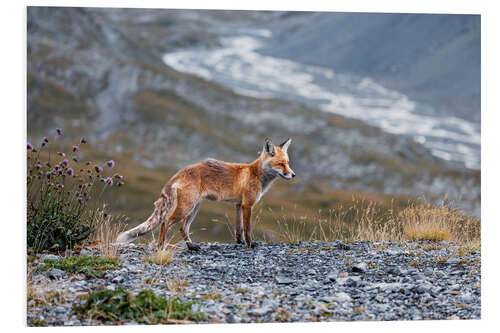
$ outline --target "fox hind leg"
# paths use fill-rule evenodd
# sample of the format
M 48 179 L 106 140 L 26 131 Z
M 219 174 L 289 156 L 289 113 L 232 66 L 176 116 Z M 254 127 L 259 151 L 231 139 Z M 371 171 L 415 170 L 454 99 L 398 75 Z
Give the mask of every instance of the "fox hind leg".
M 158 242 L 158 249 L 161 250 L 163 249 L 164 242 L 165 240 L 165 236 L 167 229 L 166 223 L 165 222 L 161 224 L 159 237 Z
M 191 241 L 189 229 L 191 224 L 195 218 L 198 212 L 200 205 L 199 201 L 193 208 L 189 215 L 184 218 L 180 231 L 183 238 L 189 250 L 196 251 L 200 250 L 200 246 L 196 244 Z

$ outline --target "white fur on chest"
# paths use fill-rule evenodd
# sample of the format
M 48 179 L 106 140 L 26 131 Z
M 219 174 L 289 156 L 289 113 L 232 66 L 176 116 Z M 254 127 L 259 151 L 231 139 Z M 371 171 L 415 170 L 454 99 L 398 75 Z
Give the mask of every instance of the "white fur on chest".
M 256 198 L 255 204 L 256 203 L 258 203 L 260 199 L 264 196 L 265 193 L 269 190 L 276 179 L 277 178 L 273 179 L 264 184 L 261 183 L 261 190 L 258 194 Z

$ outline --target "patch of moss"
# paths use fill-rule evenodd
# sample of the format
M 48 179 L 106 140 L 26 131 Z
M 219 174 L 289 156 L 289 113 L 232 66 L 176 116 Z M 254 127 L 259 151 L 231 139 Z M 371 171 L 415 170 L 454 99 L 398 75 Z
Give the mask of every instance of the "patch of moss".
M 105 258 L 94 256 L 82 255 L 84 256 L 71 256 L 55 260 L 49 259 L 45 260 L 42 264 L 36 267 L 35 271 L 39 272 L 42 271 L 46 271 L 52 268 L 56 268 L 72 274 L 80 273 L 84 274 L 88 277 L 97 278 L 101 278 L 106 270 L 114 270 L 120 268 L 122 266 L 118 259 Z
M 74 304 L 73 309 L 80 317 L 87 318 L 92 318 L 104 322 L 111 321 L 134 320 L 140 323 L 153 324 L 159 324 L 174 323 L 174 320 L 180 320 L 201 321 L 206 320 L 206 316 L 201 312 L 194 312 L 191 310 L 193 302 L 185 302 L 178 298 L 167 299 L 164 297 L 155 295 L 153 291 L 149 290 L 142 290 L 135 297 L 121 288 L 117 290 L 107 290 L 97 291 L 84 296 L 85 301 L 82 305 Z
M 46 321 L 41 319 L 35 318 L 29 318 L 29 324 L 32 326 L 47 326 L 47 325 Z
M 235 288 L 235 293 L 245 294 L 249 292 L 249 289 L 247 288 L 237 288 L 236 290 Z
M 213 299 L 211 300 L 216 300 L 221 298 L 221 295 L 219 293 L 215 293 L 213 294 L 207 294 L 203 295 L 201 299 L 204 300 Z

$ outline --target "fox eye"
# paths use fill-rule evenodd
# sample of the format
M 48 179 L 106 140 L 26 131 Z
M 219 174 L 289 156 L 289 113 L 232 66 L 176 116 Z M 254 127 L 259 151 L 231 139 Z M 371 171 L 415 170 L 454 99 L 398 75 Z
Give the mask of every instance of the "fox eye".
M 285 167 L 285 164 L 283 163 L 278 164 L 283 167 Z

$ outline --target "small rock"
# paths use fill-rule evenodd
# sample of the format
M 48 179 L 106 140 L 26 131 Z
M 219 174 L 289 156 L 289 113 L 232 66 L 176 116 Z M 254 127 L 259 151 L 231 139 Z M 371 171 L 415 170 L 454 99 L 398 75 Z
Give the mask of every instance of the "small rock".
M 359 277 L 356 277 L 352 276 L 354 277 L 350 277 L 345 281 L 345 285 L 349 287 L 356 287 L 359 283 L 360 280 Z
M 337 278 L 338 274 L 337 272 L 331 272 L 333 273 L 329 273 L 326 277 L 325 281 L 328 282 L 335 282 Z
M 65 307 L 61 306 L 57 306 L 55 309 L 56 314 L 66 313 L 65 312 L 67 311 Z
M 61 279 L 65 276 L 65 272 L 59 269 L 55 268 L 51 268 L 47 273 L 47 275 L 49 278 L 56 279 Z
M 403 253 L 403 251 L 398 247 L 390 247 L 392 248 L 388 248 L 383 251 L 384 253 L 395 256 L 395 255 L 399 255 Z
M 277 275 L 279 276 L 276 276 L 276 282 L 279 284 L 291 284 L 295 282 L 295 280 L 290 278 L 286 276 L 281 275 Z
M 349 302 L 352 300 L 350 296 L 347 293 L 341 292 L 331 296 L 322 296 L 319 301 L 323 301 L 327 303 L 337 302 L 341 303 L 345 302 Z
M 348 276 L 348 272 L 342 272 L 340 273 L 339 273 L 337 277 L 340 278 L 347 278 Z
M 238 316 L 233 314 L 230 314 L 228 317 L 228 323 L 241 323 L 241 317 Z
M 352 266 L 352 272 L 356 272 L 361 273 L 365 272 L 367 269 L 367 264 L 363 262 L 356 264 Z
M 89 251 L 85 249 L 81 249 L 80 252 L 80 256 L 89 255 L 90 253 Z
M 40 260 L 44 261 L 45 260 L 57 260 L 61 258 L 62 257 L 52 254 L 44 254 L 40 256 Z
M 121 275 L 119 275 L 115 277 L 112 280 L 113 283 L 115 283 L 119 284 L 123 282 L 124 281 L 124 277 Z
M 112 291 L 116 290 L 116 286 L 115 284 L 111 284 L 104 287 L 106 288 L 104 289 L 109 290 L 114 290 Z

